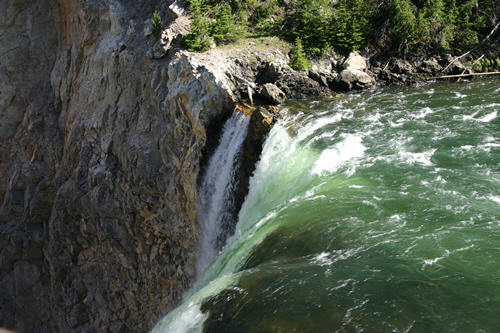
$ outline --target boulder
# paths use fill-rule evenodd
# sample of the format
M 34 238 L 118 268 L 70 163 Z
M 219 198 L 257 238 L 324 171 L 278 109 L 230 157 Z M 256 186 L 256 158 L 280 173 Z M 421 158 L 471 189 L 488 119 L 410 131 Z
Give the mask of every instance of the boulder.
M 179 0 L 174 0 L 172 4 L 169 5 L 167 13 L 171 19 L 177 19 L 178 17 L 182 17 L 187 15 L 187 10 L 186 12 L 185 5 Z
M 355 89 L 355 90 L 367 88 L 375 85 L 375 79 L 368 74 L 360 70 L 354 69 L 346 69 L 341 72 L 339 77 L 337 79 L 336 84 L 336 88 L 343 90 L 347 90 L 347 91 Z
M 315 72 L 311 70 L 308 74 L 309 78 L 319 83 L 322 87 L 332 88 L 338 75 L 336 72 L 326 73 L 319 72 Z
M 260 97 L 267 102 L 274 105 L 280 104 L 284 102 L 286 97 L 284 92 L 275 85 L 271 83 L 265 83 L 261 88 L 259 93 L 259 97 Z
M 344 62 L 343 64 L 343 68 L 346 69 L 364 70 L 367 66 L 366 62 L 362 56 L 358 53 L 356 51 L 352 51 Z
M 436 73 L 442 70 L 443 67 L 441 66 L 435 58 L 432 58 L 425 60 L 421 63 L 420 68 L 423 72 L 430 73 L 428 74 Z
M 292 73 L 284 74 L 280 79 L 276 81 L 276 86 L 284 92 L 288 98 L 309 98 L 313 96 L 321 96 L 328 95 L 330 92 L 328 88 L 323 87 L 316 81 L 312 79 L 306 74 L 302 72 L 297 72 L 293 71 Z
M 332 71 L 332 60 L 326 57 L 320 59 L 314 60 L 311 61 L 311 70 L 312 72 L 321 73 L 331 73 Z
M 255 80 L 259 83 L 271 83 L 275 82 L 280 79 L 283 75 L 292 73 L 294 72 L 292 68 L 288 66 L 285 62 L 277 61 L 269 62 L 259 74 Z
M 401 59 L 395 59 L 392 64 L 392 72 L 399 74 L 410 74 L 414 71 L 414 67 L 407 60 Z
M 328 57 L 326 57 L 321 59 L 312 61 L 312 67 L 308 74 L 309 78 L 310 78 L 317 82 L 322 86 L 327 88 L 332 86 L 335 80 L 338 75 L 336 71 L 335 72 L 332 65 L 334 62 L 334 60 Z

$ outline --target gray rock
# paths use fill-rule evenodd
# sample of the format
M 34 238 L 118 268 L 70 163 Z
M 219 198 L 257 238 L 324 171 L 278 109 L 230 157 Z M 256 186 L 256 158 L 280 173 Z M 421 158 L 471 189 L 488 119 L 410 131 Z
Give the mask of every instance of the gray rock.
M 184 6 L 180 0 L 174 0 L 173 3 L 168 6 L 168 12 L 171 18 L 175 19 L 179 17 L 181 17 L 187 15 L 187 12 Z
M 402 59 L 394 59 L 393 63 L 392 64 L 392 72 L 396 73 L 397 74 L 410 74 L 416 71 L 409 61 Z
M 324 87 L 333 89 L 335 80 L 338 74 L 334 69 L 333 65 L 336 61 L 331 57 L 327 56 L 318 60 L 314 60 L 310 63 L 312 63 L 312 67 L 308 74 L 309 77 L 320 84 L 320 85 Z
M 362 56 L 358 53 L 356 51 L 352 51 L 344 62 L 343 67 L 344 69 L 363 70 L 367 68 L 366 62 Z
M 209 125 L 231 109 L 234 97 L 218 59 L 212 64 L 184 53 L 165 57 L 163 61 L 152 61 L 143 54 L 152 47 L 142 33 L 151 20 L 151 10 L 134 1 L 109 1 L 43 0 L 37 1 L 9 0 L 0 2 L 0 22 L 2 33 L 0 75 L 0 180 L 0 324 L 22 331 L 59 332 L 84 331 L 148 331 L 157 320 L 180 302 L 183 293 L 193 281 L 198 238 L 197 215 L 197 180 Z M 158 10 L 165 13 L 167 4 L 160 4 Z
M 311 71 L 317 73 L 325 74 L 329 74 L 333 71 L 332 65 L 332 61 L 329 57 L 324 57 L 324 58 L 312 60 L 311 63 Z
M 257 79 L 261 83 L 274 83 L 285 75 L 290 74 L 294 72 L 288 65 L 285 61 L 273 61 L 268 63 Z
M 261 88 L 259 94 L 259 96 L 263 99 L 268 103 L 274 105 L 280 104 L 284 102 L 286 97 L 284 92 L 275 85 L 271 83 L 265 83 Z
M 435 73 L 436 73 L 442 70 L 442 67 L 435 58 L 431 58 L 426 60 L 425 60 L 421 63 L 419 67 L 422 71 L 430 74 Z
M 341 73 L 337 79 L 337 87 L 342 90 L 346 90 L 361 89 L 368 88 L 375 85 L 375 79 L 368 74 L 360 70 L 352 69 L 344 69 Z

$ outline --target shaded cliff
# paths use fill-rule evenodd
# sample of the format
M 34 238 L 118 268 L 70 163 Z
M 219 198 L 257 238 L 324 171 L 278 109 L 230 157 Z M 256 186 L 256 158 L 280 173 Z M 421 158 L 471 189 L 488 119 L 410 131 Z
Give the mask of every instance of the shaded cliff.
M 82 1 L 76 0 L 40 1 L 7 0 L 0 2 L 2 46 L 0 101 L 1 122 L 0 135 L 0 201 L 0 325 L 22 331 L 146 331 L 162 315 L 175 306 L 193 278 L 198 235 L 196 223 L 197 201 L 196 184 L 202 152 L 206 141 L 206 128 L 211 121 L 232 107 L 233 95 L 216 71 L 207 69 L 182 53 L 156 60 L 146 54 L 156 44 L 150 28 L 152 7 L 160 9 L 165 24 L 177 17 L 167 1 Z

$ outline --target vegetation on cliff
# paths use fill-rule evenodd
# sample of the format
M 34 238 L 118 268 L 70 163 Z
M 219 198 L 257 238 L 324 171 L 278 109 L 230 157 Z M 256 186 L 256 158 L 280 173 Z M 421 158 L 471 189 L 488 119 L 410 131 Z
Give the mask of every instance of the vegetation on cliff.
M 304 51 L 309 57 L 322 55 L 328 50 L 345 53 L 366 48 L 393 56 L 415 55 L 448 51 L 464 52 L 476 46 L 487 36 L 489 41 L 498 41 L 498 14 L 500 10 L 500 4 L 494 0 L 304 0 L 225 0 L 221 1 L 209 0 L 188 0 L 192 20 L 192 33 L 184 38 L 184 44 L 189 50 L 202 51 L 210 48 L 213 43 L 222 44 L 233 42 L 242 37 L 269 35 L 278 36 L 292 43 L 297 40 L 301 41 Z

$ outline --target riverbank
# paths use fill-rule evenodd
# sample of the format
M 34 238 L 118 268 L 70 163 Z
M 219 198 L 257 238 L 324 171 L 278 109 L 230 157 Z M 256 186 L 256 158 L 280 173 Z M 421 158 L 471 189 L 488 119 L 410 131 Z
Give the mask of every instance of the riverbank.
M 335 95 L 341 92 L 366 89 L 380 86 L 413 84 L 424 81 L 431 81 L 442 77 L 456 79 L 463 77 L 481 75 L 481 72 L 495 72 L 500 70 L 500 62 L 496 57 L 488 58 L 483 55 L 477 59 L 471 54 L 461 54 L 457 51 L 419 56 L 410 55 L 404 58 L 384 55 L 379 52 L 366 50 L 359 53 L 355 51 L 344 55 L 329 51 L 323 57 L 310 60 L 312 69 L 305 71 L 298 71 L 290 67 L 290 55 L 294 46 L 276 37 L 262 37 L 242 39 L 233 44 L 219 46 L 201 53 L 186 52 L 180 45 L 180 40 L 189 29 L 187 28 L 176 34 L 172 33 L 169 27 L 162 36 L 169 36 L 168 47 L 163 49 L 163 54 L 186 56 L 203 63 L 209 63 L 225 76 L 236 102 L 247 100 L 251 103 L 276 105 L 282 103 L 287 99 L 297 99 Z M 159 41 L 153 44 L 153 48 L 158 49 Z M 493 49 L 490 54 L 498 54 L 499 50 Z

